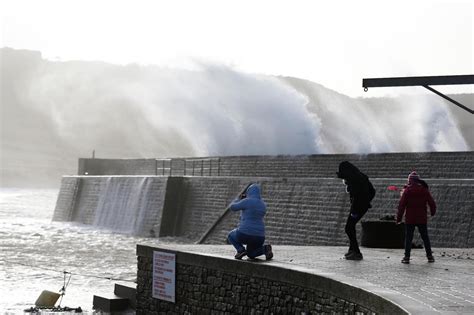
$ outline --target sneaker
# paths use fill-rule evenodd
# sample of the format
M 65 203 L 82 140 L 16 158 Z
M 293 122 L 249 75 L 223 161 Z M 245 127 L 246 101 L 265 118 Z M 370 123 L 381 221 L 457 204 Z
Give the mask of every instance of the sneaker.
M 244 251 L 238 252 L 235 254 L 234 258 L 240 260 L 245 256 L 247 255 L 247 251 L 245 249 Z
M 345 259 L 350 260 L 361 260 L 363 259 L 363 255 L 359 252 L 351 252 L 349 255 L 345 256 Z
M 401 263 L 408 264 L 410 263 L 410 257 L 405 256 L 401 261 Z
M 429 263 L 434 263 L 435 261 L 434 257 L 431 255 L 429 256 L 427 256 L 427 258 Z
M 269 243 L 268 245 L 264 245 L 265 254 L 266 260 L 271 260 L 273 257 L 272 247 Z

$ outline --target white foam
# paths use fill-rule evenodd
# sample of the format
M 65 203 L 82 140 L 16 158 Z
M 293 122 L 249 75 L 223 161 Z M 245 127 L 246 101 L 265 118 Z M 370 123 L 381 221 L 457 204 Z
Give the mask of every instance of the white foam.
M 359 153 L 414 151 L 460 151 L 469 149 L 444 103 L 435 97 L 420 96 L 413 104 L 406 104 L 406 100 L 378 106 L 361 99 L 353 99 L 316 85 L 302 90 L 285 81 L 269 76 L 243 73 L 226 66 L 202 64 L 194 71 L 135 65 L 119 66 L 97 63 L 59 63 L 47 62 L 29 88 L 27 95 L 31 104 L 51 117 L 60 136 L 66 141 L 87 152 L 92 148 L 100 148 L 102 156 L 129 157 L 240 155 L 265 154 Z

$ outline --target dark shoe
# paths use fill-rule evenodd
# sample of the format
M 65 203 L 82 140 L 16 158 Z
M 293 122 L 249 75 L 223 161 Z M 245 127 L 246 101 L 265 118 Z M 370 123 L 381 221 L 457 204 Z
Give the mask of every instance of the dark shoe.
M 401 263 L 408 264 L 410 263 L 410 257 L 405 256 L 401 261 Z
M 357 252 L 353 252 L 348 255 L 344 257 L 346 258 L 344 259 L 349 260 L 361 260 L 363 259 L 363 255 L 359 252 L 359 253 Z
M 272 247 L 269 243 L 268 245 L 264 245 L 264 248 L 266 260 L 271 260 L 273 257 Z
M 431 255 L 429 256 L 427 256 L 427 258 L 429 263 L 434 263 L 435 261 L 434 257 Z
M 346 257 L 352 254 L 353 252 L 353 250 L 349 249 L 347 253 L 344 254 L 345 258 Z
M 245 250 L 243 251 L 235 253 L 237 254 L 233 257 L 236 259 L 240 260 L 245 256 L 247 255 L 247 251 Z

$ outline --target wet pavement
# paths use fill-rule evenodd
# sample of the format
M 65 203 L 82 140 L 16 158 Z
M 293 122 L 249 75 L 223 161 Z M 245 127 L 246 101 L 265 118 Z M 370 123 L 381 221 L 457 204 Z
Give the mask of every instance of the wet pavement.
M 349 261 L 344 259 L 343 255 L 347 249 L 343 247 L 309 246 L 278 246 L 273 246 L 274 259 L 265 263 L 285 268 L 293 269 L 322 275 L 372 292 L 390 300 L 414 314 L 429 314 L 433 313 L 452 314 L 474 314 L 474 249 L 446 249 L 434 248 L 435 263 L 428 263 L 423 249 L 416 249 L 412 250 L 411 264 L 402 264 L 403 249 L 385 249 L 361 248 L 365 258 L 361 261 Z M 230 245 L 177 245 L 163 246 L 159 246 L 179 251 L 187 251 L 202 254 L 228 257 L 233 260 L 234 250 Z M 243 263 L 253 263 L 244 259 Z

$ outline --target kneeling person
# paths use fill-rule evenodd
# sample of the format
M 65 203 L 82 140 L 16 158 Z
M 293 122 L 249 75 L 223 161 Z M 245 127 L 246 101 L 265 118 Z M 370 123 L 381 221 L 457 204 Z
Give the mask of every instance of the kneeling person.
M 229 206 L 230 210 L 235 211 L 241 211 L 240 216 L 240 222 L 238 227 L 229 233 L 228 238 L 229 242 L 236 248 L 237 252 L 235 256 L 236 259 L 242 259 L 245 255 L 252 259 L 264 254 L 267 260 L 272 259 L 273 255 L 271 245 L 264 245 L 265 239 L 265 232 L 264 217 L 266 213 L 266 205 L 261 198 L 259 185 L 254 183 L 248 186 Z

